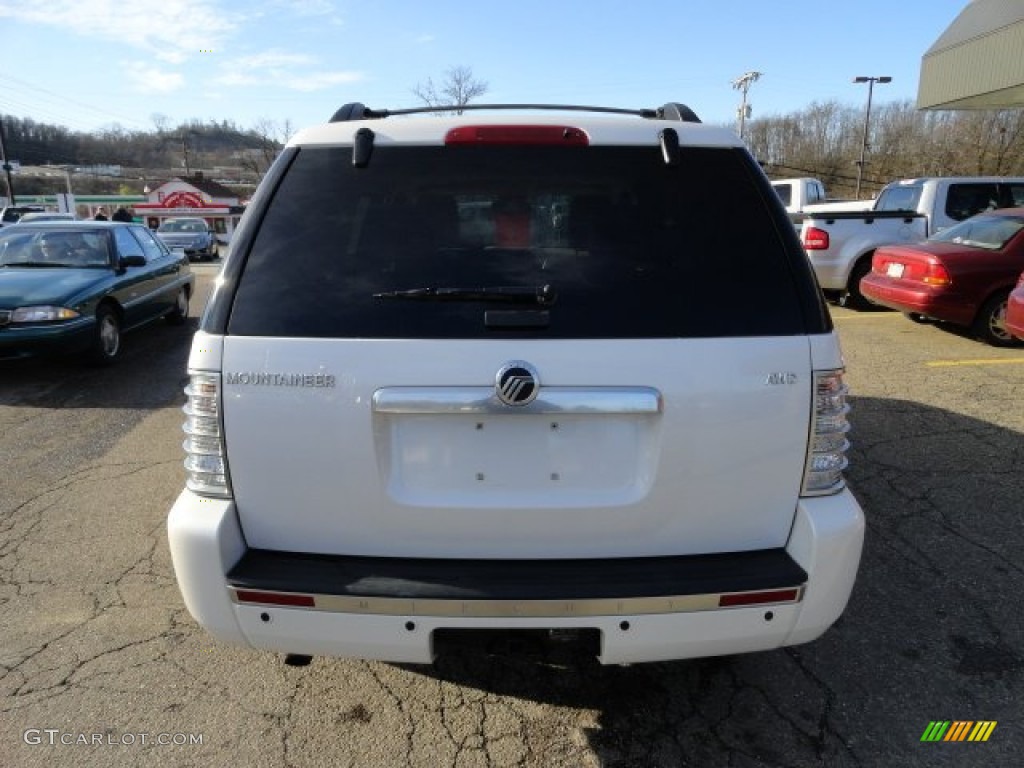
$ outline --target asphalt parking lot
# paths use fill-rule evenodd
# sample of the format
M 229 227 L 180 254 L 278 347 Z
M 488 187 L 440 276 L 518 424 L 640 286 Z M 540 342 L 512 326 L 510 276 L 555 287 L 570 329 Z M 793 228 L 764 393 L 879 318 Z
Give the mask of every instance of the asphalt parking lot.
M 160 324 L 125 339 L 125 359 L 107 371 L 58 362 L 0 363 L 0 766 L 725 766 L 1011 766 L 1024 754 L 1024 527 L 1020 524 L 1024 501 L 1024 349 L 993 349 L 940 327 L 913 324 L 895 313 L 832 309 L 846 355 L 854 412 L 849 482 L 867 513 L 868 534 L 858 582 L 845 616 L 822 639 L 803 646 L 744 656 L 607 669 L 586 660 L 464 653 L 422 668 L 317 657 L 308 667 L 286 667 L 278 655 L 219 645 L 197 628 L 180 602 L 167 551 L 165 517 L 182 484 L 180 410 L 189 332 Z M 921 742 L 930 722 L 995 721 L 986 742 Z M 202 298 L 216 267 L 196 265 Z

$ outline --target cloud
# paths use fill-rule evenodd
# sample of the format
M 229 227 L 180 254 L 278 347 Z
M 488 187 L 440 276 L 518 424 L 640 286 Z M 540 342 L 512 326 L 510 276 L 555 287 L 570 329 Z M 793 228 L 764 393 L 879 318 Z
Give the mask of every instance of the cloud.
M 257 4 L 247 9 L 246 14 L 249 19 L 259 19 L 263 20 L 284 13 L 291 19 L 316 19 L 318 24 L 326 23 L 334 27 L 344 26 L 344 21 L 334 4 L 328 0 L 263 0 Z
M 82 37 L 107 40 L 146 51 L 157 59 L 178 64 L 203 49 L 217 48 L 236 26 L 228 15 L 212 0 L 134 0 L 130 3 L 107 0 L 48 0 L 44 3 L 23 3 L 0 6 L 0 17 L 12 18 L 22 22 L 64 29 Z
M 268 4 L 285 10 L 294 15 L 309 17 L 314 16 L 334 16 L 336 13 L 336 9 L 333 3 L 328 0 L 271 0 Z
M 135 62 L 124 65 L 124 70 L 135 91 L 147 93 L 169 93 L 181 89 L 184 85 L 184 78 L 180 73 L 164 71 L 143 62 Z
M 336 85 L 354 83 L 364 79 L 364 75 L 358 72 L 350 71 L 340 71 L 336 72 L 314 72 L 281 82 L 282 86 L 294 90 L 304 92 L 311 92 L 326 89 Z
M 309 92 L 326 89 L 338 84 L 358 82 L 366 77 L 361 72 L 344 70 L 328 71 L 314 69 L 317 63 L 316 59 L 307 55 L 275 49 L 248 56 L 239 57 L 222 64 L 220 74 L 213 80 L 216 85 L 226 87 L 240 87 L 251 86 L 276 87 L 303 92 Z
M 254 55 L 239 57 L 233 60 L 232 66 L 251 70 L 264 69 L 274 71 L 307 64 L 311 62 L 309 55 L 290 53 L 279 50 L 269 50 Z

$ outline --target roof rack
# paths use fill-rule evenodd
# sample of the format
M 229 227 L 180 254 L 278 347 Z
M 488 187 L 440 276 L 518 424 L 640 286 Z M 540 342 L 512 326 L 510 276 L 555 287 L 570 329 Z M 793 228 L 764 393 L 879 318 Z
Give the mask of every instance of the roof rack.
M 474 104 L 424 107 L 390 110 L 374 110 L 361 103 L 354 102 L 346 104 L 336 111 L 329 122 L 344 122 L 356 120 L 379 119 L 400 115 L 453 112 L 460 114 L 466 111 L 495 110 L 540 110 L 573 111 L 614 114 L 634 115 L 647 119 L 658 119 L 683 122 L 700 123 L 698 116 L 685 104 L 670 102 L 657 109 L 627 109 L 592 106 L 537 104 Z

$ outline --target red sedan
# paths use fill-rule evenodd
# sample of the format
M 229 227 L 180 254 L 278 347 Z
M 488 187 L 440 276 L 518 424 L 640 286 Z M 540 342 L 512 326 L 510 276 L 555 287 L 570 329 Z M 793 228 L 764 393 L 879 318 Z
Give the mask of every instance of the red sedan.
M 932 319 L 971 328 L 979 338 L 994 346 L 1008 346 L 1020 343 L 1008 330 L 1006 324 L 1008 297 L 1024 268 L 1024 208 L 1010 208 L 981 213 L 941 232 L 926 241 L 914 244 L 884 246 L 877 249 L 872 259 L 872 271 L 860 283 L 861 292 L 873 303 L 899 310 L 918 321 Z
M 1017 286 L 1010 294 L 1008 301 L 1005 323 L 1008 331 L 1014 336 L 1020 339 L 1024 340 L 1024 272 L 1022 272 L 1019 279 Z

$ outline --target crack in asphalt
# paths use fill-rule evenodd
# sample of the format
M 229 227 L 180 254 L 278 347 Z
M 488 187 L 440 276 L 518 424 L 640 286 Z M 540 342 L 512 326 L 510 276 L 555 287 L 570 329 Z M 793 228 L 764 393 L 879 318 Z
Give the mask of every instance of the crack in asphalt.
M 108 702 L 126 708 L 125 721 L 209 723 L 216 743 L 193 753 L 18 751 L 18 765 L 117 764 L 153 765 L 368 766 L 370 754 L 396 765 L 651 768 L 728 765 L 737 768 L 797 768 L 891 764 L 922 765 L 937 753 L 919 750 L 916 717 L 924 711 L 1005 719 L 1015 712 L 1023 661 L 1011 615 L 1024 568 L 1013 554 L 1021 539 L 1006 538 L 964 522 L 964 510 L 997 514 L 1000 527 L 1016 523 L 1016 510 L 1004 506 L 1021 485 L 1017 468 L 1024 456 L 1019 430 L 968 421 L 1017 401 L 1009 385 L 1004 398 L 962 402 L 960 412 L 935 415 L 916 403 L 869 403 L 852 452 L 851 485 L 868 512 L 868 545 L 849 617 L 818 644 L 741 657 L 616 668 L 592 664 L 555 669 L 518 660 L 442 659 L 432 668 L 329 659 L 302 670 L 283 666 L 277 654 L 220 645 L 198 628 L 179 599 L 168 557 L 164 503 L 146 505 L 147 469 L 161 474 L 181 461 L 92 463 L 43 483 L 41 473 L 18 485 L 9 476 L 30 468 L 31 457 L 9 467 L 0 485 L 0 604 L 12 617 L 23 604 L 46 614 L 37 632 L 6 625 L 0 656 L 1 710 L 9 724 L 45 713 L 82 728 Z M 92 483 L 115 486 L 136 482 L 139 502 L 119 499 L 117 546 L 104 547 L 110 531 L 94 531 L 52 554 L 59 540 L 66 542 L 80 496 Z M 908 699 L 887 701 L 881 715 L 871 714 L 876 702 L 861 699 L 877 653 L 881 672 L 898 674 L 883 696 L 914 681 Z M 989 764 L 1008 764 L 1019 733 L 1008 727 L 982 748 Z M 999 488 L 971 510 L 961 509 L 960 478 Z M 949 617 L 936 621 L 918 591 L 930 585 Z M 873 392 L 900 398 L 908 384 L 894 376 L 890 382 L 872 381 Z M 32 416 L 5 421 L 24 433 L 53 413 L 32 411 Z M 901 611 L 920 612 L 919 624 L 892 622 Z M 892 600 L 879 615 L 873 600 L 881 593 Z M 138 689 L 149 677 L 157 680 L 143 699 Z M 951 446 L 959 439 L 970 442 L 957 454 Z M 870 624 L 881 616 L 889 622 L 884 629 Z M 945 637 L 925 636 L 933 629 L 945 629 Z M 881 648 L 893 637 L 903 648 Z
M 836 705 L 837 696 L 833 688 L 816 674 L 805 664 L 799 648 L 790 646 L 782 650 L 805 676 L 809 680 L 824 693 L 824 703 L 817 723 L 818 727 L 817 735 L 814 740 L 816 756 L 821 763 L 825 765 L 827 737 L 831 736 L 847 753 L 853 760 L 855 765 L 865 765 L 863 761 L 857 754 L 850 743 L 832 724 L 832 714 Z
M 380 690 L 393 702 L 396 710 L 404 720 L 407 726 L 404 730 L 405 751 L 404 749 L 404 765 L 411 765 L 414 752 L 414 737 L 416 729 L 416 722 L 406 706 L 404 698 L 395 692 L 390 684 L 386 682 L 382 673 L 384 666 L 375 662 L 370 662 L 367 667 L 370 677 Z
M 79 678 L 94 663 L 121 655 L 126 651 L 161 641 L 164 632 L 161 628 L 134 639 L 112 645 L 93 653 L 82 653 L 86 644 L 75 639 L 92 637 L 91 624 L 110 616 L 109 609 L 128 606 L 120 589 L 126 578 L 155 573 L 153 558 L 157 550 L 159 525 L 154 525 L 140 538 L 145 544 L 143 550 L 118 572 L 82 595 L 86 599 L 75 607 L 83 616 L 37 645 L 16 651 L 9 646 L 0 673 L 0 679 L 7 691 L 7 698 L 0 706 L 0 711 L 10 712 L 41 701 L 57 698 L 78 684 L 92 685 L 105 673 L 83 681 Z M 0 547 L 0 576 L 4 585 L 14 586 L 14 597 L 29 598 L 38 593 L 38 589 L 27 591 L 29 587 L 62 590 L 65 585 L 56 583 L 53 578 L 38 578 L 23 572 L 30 568 L 22 547 L 44 530 L 47 516 L 59 507 L 75 489 L 86 484 L 110 482 L 160 467 L 167 462 L 97 463 L 79 468 L 57 479 L 41 491 L 18 503 L 5 514 L 2 529 L 5 538 Z M 118 671 L 153 662 L 153 657 L 135 664 L 122 665 Z M 102 599 L 101 594 L 111 589 L 116 599 Z

